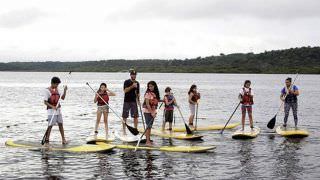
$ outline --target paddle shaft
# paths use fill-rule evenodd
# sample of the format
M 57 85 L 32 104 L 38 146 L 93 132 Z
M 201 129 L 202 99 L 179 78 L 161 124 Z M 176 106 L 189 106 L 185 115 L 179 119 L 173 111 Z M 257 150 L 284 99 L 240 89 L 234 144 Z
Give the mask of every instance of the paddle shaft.
M 139 99 L 137 98 L 139 98 L 137 92 L 138 91 L 135 91 L 136 97 L 136 101 L 137 107 L 139 104 L 139 109 L 142 120 L 142 122 L 144 130 L 146 129 L 145 124 L 145 123 L 142 111 L 141 103 L 139 103 Z
M 222 134 L 227 125 L 231 119 L 238 108 L 240 106 L 241 102 L 239 102 L 235 109 L 229 118 L 227 122 L 221 131 L 220 134 Z
M 190 128 L 186 123 L 184 118 L 178 105 L 176 105 L 176 106 L 183 121 L 185 125 L 187 134 L 192 134 L 192 132 Z

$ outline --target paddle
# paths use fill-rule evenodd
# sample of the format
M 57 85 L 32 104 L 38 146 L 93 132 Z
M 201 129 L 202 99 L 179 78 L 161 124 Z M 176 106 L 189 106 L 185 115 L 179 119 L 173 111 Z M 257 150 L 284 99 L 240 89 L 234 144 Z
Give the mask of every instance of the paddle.
M 235 109 L 229 118 L 227 122 L 223 128 L 220 133 L 222 134 L 227 125 L 231 119 L 238 108 L 241 103 L 242 102 L 239 102 Z
M 192 130 L 190 128 L 186 123 L 184 118 L 178 105 L 176 105 L 177 108 L 184 123 L 186 130 L 187 134 L 193 134 Z
M 50 120 L 46 131 L 42 139 L 41 144 L 43 145 L 45 144 L 45 140 L 47 137 L 48 131 L 54 117 L 57 111 L 58 106 L 59 108 L 61 96 L 60 95 L 56 106 L 55 107 L 53 114 Z M 68 77 L 65 84 L 67 84 L 67 81 L 70 79 L 71 75 L 71 73 L 73 72 L 69 71 Z
M 116 113 L 110 106 L 107 102 L 105 102 L 103 98 L 90 86 L 88 82 L 85 84 L 88 85 L 88 86 L 93 92 L 99 96 L 108 107 L 126 126 L 130 132 L 134 135 L 138 135 L 139 133 L 139 131 L 135 128 L 130 126 Z
M 276 121 L 276 117 L 280 111 L 283 105 L 284 105 L 284 101 L 283 100 L 277 112 L 273 118 L 268 122 L 267 126 L 269 129 L 273 129 L 275 125 Z M 286 93 L 284 97 L 284 99 L 286 98 L 289 93 L 289 91 L 293 86 L 298 76 L 298 73 L 297 73 L 295 78 L 293 82 L 291 84 L 288 91 Z
M 194 130 L 196 131 L 197 130 L 197 126 L 198 114 L 198 102 L 196 105 L 196 119 L 195 126 Z
M 136 101 L 137 107 L 139 104 L 139 108 L 141 119 L 142 117 L 142 123 L 145 131 L 146 127 L 145 129 L 145 123 L 142 111 L 141 103 L 139 103 L 137 92 L 138 91 L 135 91 L 136 97 Z

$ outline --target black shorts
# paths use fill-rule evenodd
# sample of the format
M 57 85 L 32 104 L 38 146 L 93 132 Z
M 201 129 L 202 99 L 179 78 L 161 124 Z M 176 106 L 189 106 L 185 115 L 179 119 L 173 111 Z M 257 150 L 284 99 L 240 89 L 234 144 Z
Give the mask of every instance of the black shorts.
M 122 117 L 124 118 L 128 118 L 129 116 L 129 112 L 130 110 L 131 117 L 134 118 L 138 118 L 139 116 L 138 112 L 138 108 L 136 102 L 124 102 L 123 107 Z
M 173 110 L 166 110 L 165 113 L 165 122 L 167 122 L 172 123 L 173 121 Z

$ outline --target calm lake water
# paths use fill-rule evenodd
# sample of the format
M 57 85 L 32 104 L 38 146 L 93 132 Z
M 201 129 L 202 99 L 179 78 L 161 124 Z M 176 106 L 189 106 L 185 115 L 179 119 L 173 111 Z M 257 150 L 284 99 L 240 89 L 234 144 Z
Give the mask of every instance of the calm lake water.
M 218 147 L 212 152 L 198 154 L 176 153 L 170 153 L 154 151 L 133 151 L 116 149 L 112 152 L 104 154 L 95 153 L 87 154 L 80 154 L 32 151 L 25 149 L 6 147 L 4 142 L 8 139 L 35 141 L 40 142 L 47 126 L 45 106 L 43 104 L 42 90 L 48 87 L 52 76 L 59 76 L 64 83 L 69 73 L 36 72 L 0 72 L 0 173 L 0 179 L 43 179 L 50 178 L 73 179 L 138 179 L 142 178 L 153 179 L 163 178 L 192 179 L 198 178 L 205 179 L 320 179 L 320 142 L 319 138 L 320 96 L 320 75 L 300 75 L 296 83 L 301 92 L 299 99 L 299 126 L 309 130 L 310 136 L 301 140 L 284 139 L 267 129 L 266 124 L 275 114 L 280 104 L 279 97 L 280 90 L 284 84 L 284 79 L 290 75 L 238 74 L 178 74 L 140 73 L 137 77 L 141 84 L 141 90 L 145 93 L 146 83 L 150 80 L 155 80 L 158 84 L 162 97 L 166 86 L 171 86 L 185 117 L 189 115 L 187 99 L 187 92 L 191 84 L 196 83 L 202 96 L 199 107 L 199 118 L 198 125 L 219 124 L 224 124 L 238 103 L 237 96 L 245 80 L 250 79 L 255 93 L 254 118 L 255 126 L 261 127 L 261 134 L 253 140 L 232 140 L 231 135 L 234 130 L 226 130 L 222 136 L 217 131 L 201 132 L 204 136 L 203 141 L 192 142 L 177 140 L 170 140 L 152 137 L 156 145 L 214 145 Z M 94 93 L 84 84 L 88 82 L 96 89 L 101 82 L 106 82 L 111 90 L 117 93 L 117 97 L 111 97 L 110 103 L 111 107 L 121 114 L 123 99 L 122 82 L 130 77 L 128 73 L 79 73 L 73 72 L 68 83 L 69 88 L 66 100 L 62 104 L 65 132 L 67 139 L 73 144 L 84 144 L 86 139 L 93 131 L 96 107 L 93 101 Z M 120 122 L 114 114 L 110 114 L 109 123 L 112 130 L 121 130 Z M 54 127 L 51 138 L 55 143 L 61 143 L 58 128 Z M 154 125 L 160 127 L 162 120 L 162 113 L 160 110 Z M 238 109 L 231 122 L 239 122 L 241 113 Z M 277 124 L 281 123 L 283 118 L 283 111 L 277 117 Z M 181 124 L 183 120 L 176 118 L 176 124 Z M 288 122 L 293 125 L 292 113 Z

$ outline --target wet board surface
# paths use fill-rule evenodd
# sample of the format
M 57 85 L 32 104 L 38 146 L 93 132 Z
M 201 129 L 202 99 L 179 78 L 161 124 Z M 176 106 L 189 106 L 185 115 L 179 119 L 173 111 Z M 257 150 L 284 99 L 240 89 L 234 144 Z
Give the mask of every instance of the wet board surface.
M 224 129 L 222 128 L 226 125 L 222 124 L 224 125 L 220 124 L 222 125 L 213 125 L 201 126 L 197 126 L 196 132 L 197 131 L 206 131 L 215 130 L 219 130 Z M 175 132 L 185 132 L 186 130 L 185 126 L 180 126 L 182 127 L 174 127 L 173 130 Z M 231 129 L 236 127 L 241 124 L 239 123 L 231 123 L 233 124 L 228 124 L 225 129 Z M 192 129 L 190 126 L 190 128 L 193 132 L 195 130 L 194 126 Z
M 183 140 L 198 140 L 202 139 L 203 136 L 201 135 L 194 134 L 190 134 L 175 132 L 171 132 L 166 130 L 164 131 L 155 129 L 151 129 L 151 135 L 154 135 L 165 138 L 171 138 Z M 144 130 L 143 129 L 139 129 L 140 132 L 144 132 Z
M 95 144 L 95 142 L 113 142 L 115 139 L 115 137 L 112 133 L 109 137 L 108 135 L 108 138 L 100 136 L 94 137 L 94 135 L 90 136 L 87 138 L 86 139 L 86 143 L 89 144 Z
M 152 146 L 152 147 L 140 145 L 141 146 L 137 147 L 137 150 L 148 150 L 159 151 L 172 152 L 176 152 L 193 153 L 197 153 L 206 152 L 210 150 L 212 150 L 216 148 L 215 146 Z M 120 144 L 114 145 L 119 149 L 123 149 L 134 150 L 136 146 L 137 145 Z M 100 144 L 100 142 L 96 143 L 99 144 Z
M 296 138 L 301 138 L 309 136 L 309 132 L 307 130 L 301 129 L 297 128 L 299 129 L 292 128 L 286 127 L 288 128 L 283 128 L 282 126 L 278 126 L 276 129 L 276 133 L 280 135 L 285 137 Z
M 256 127 L 255 126 L 252 130 L 250 127 L 245 127 L 244 131 L 243 131 L 240 129 L 236 131 L 232 134 L 232 138 L 235 139 L 252 139 L 256 137 L 257 137 L 260 132 L 260 128 Z
M 141 136 L 141 134 L 138 134 L 137 136 L 126 134 L 128 135 L 123 135 L 118 132 L 114 132 L 115 137 L 123 142 L 131 143 L 135 142 L 139 142 L 138 141 Z M 145 137 L 144 135 L 141 140 L 141 142 L 144 142 L 146 138 Z
M 6 146 L 21 148 L 24 148 L 33 150 L 37 149 L 41 150 L 56 151 L 68 152 L 79 153 L 83 153 L 100 152 L 104 152 L 111 151 L 116 146 L 108 144 L 91 145 L 87 144 L 81 145 L 64 145 L 50 144 L 47 148 L 46 146 L 42 146 L 40 142 L 23 141 L 19 140 L 15 141 L 10 139 L 5 142 Z

